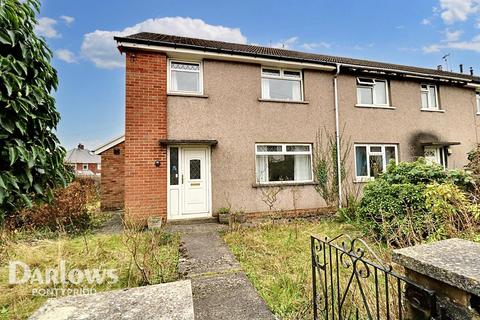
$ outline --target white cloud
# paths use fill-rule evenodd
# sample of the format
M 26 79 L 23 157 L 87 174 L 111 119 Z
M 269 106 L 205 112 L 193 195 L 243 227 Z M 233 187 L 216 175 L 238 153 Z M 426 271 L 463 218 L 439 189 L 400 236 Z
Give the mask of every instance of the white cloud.
M 43 18 L 39 18 L 35 27 L 35 31 L 39 36 L 43 36 L 46 38 L 56 38 L 60 36 L 60 35 L 56 29 L 55 28 L 56 23 L 57 25 L 57 21 L 51 18 L 45 17 L 41 17 Z
M 358 44 L 354 46 L 353 47 L 354 50 L 363 50 L 374 47 L 376 45 L 373 43 L 368 43 L 370 44 L 362 45 Z
M 327 42 L 320 42 L 316 43 L 306 43 L 302 44 L 302 48 L 308 51 L 314 51 L 318 49 L 322 48 L 326 49 L 331 48 L 331 44 Z
M 440 6 L 442 11 L 441 16 L 444 22 L 448 24 L 451 24 L 457 21 L 466 21 L 470 15 L 478 12 L 479 10 L 480 0 L 440 0 Z
M 453 31 L 449 31 L 451 30 L 447 29 L 444 31 L 445 35 L 445 41 L 449 42 L 458 41 L 460 38 L 463 32 L 464 31 L 459 30 Z
M 74 53 L 67 49 L 60 49 L 55 51 L 55 57 L 68 63 L 73 63 L 78 62 Z
M 469 41 L 455 41 L 447 42 L 444 44 L 435 44 L 424 47 L 423 46 L 423 51 L 426 53 L 431 53 L 438 52 L 443 49 L 454 49 L 471 51 L 480 52 L 480 35 L 478 35 L 474 37 Z
M 288 49 L 286 50 L 292 49 L 295 44 L 297 43 L 298 39 L 298 37 L 294 36 L 294 37 L 287 38 L 289 39 L 278 41 L 280 42 L 272 43 L 270 46 L 274 48 L 275 48 Z
M 85 34 L 81 48 L 82 55 L 93 62 L 98 68 L 117 68 L 123 66 L 124 60 L 116 48 L 116 44 L 112 37 L 116 36 L 124 36 L 134 34 L 140 32 L 149 32 L 162 33 L 183 36 L 240 43 L 246 43 L 247 39 L 241 32 L 239 28 L 231 28 L 219 25 L 206 24 L 202 19 L 194 19 L 187 17 L 165 17 L 163 18 L 149 19 L 139 23 L 131 27 L 126 28 L 121 31 L 111 31 L 97 30 L 93 32 Z
M 476 36 L 470 41 L 463 41 L 453 42 L 448 44 L 448 47 L 451 48 L 462 50 L 466 50 L 471 51 L 480 52 L 480 36 Z
M 424 53 L 432 53 L 439 52 L 443 47 L 443 46 L 436 44 L 432 44 L 434 45 L 424 46 L 422 49 Z
M 423 25 L 429 25 L 431 24 L 431 20 L 427 18 L 424 18 L 420 23 Z
M 61 18 L 59 19 L 62 19 L 67 26 L 69 26 L 74 22 L 75 18 L 70 16 L 63 15 L 59 17 Z

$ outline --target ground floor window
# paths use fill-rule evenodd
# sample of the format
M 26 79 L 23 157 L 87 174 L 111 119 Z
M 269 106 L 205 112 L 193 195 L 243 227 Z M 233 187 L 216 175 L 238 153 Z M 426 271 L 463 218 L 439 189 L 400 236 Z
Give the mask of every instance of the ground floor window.
M 386 171 L 386 167 L 392 159 L 398 164 L 398 150 L 397 145 L 366 144 L 355 144 L 355 171 L 357 180 L 368 179 L 366 180 L 373 178 Z
M 312 182 L 312 148 L 311 144 L 256 144 L 256 177 L 257 183 L 266 183 L 297 182 Z

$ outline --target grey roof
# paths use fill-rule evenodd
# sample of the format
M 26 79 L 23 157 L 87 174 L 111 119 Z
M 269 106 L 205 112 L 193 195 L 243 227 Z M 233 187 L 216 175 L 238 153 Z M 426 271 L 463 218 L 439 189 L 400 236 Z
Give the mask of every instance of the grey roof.
M 194 49 L 209 52 L 271 58 L 301 62 L 318 63 L 331 65 L 340 64 L 352 65 L 362 67 L 404 72 L 405 73 L 419 73 L 441 78 L 458 78 L 467 81 L 472 81 L 480 84 L 480 77 L 474 76 L 467 74 L 443 71 L 435 69 L 402 65 L 382 62 L 318 54 L 301 52 L 275 48 L 218 41 L 201 39 L 154 33 L 143 32 L 123 37 L 114 37 L 118 42 L 157 45 L 178 48 Z
M 75 148 L 68 151 L 65 158 L 65 162 L 70 163 L 101 163 L 101 156 L 97 155 L 91 151 L 86 149 L 83 149 Z

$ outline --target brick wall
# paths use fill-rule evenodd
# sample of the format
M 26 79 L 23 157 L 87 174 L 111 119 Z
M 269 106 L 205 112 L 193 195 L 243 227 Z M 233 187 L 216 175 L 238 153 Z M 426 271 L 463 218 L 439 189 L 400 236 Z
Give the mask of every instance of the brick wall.
M 125 137 L 125 214 L 127 219 L 131 219 L 139 223 L 145 223 L 147 216 L 166 216 L 167 208 L 167 173 L 166 148 L 159 145 L 159 139 L 167 139 L 167 110 L 166 79 L 167 57 L 162 53 L 134 51 L 126 53 L 126 114 Z M 155 166 L 155 160 L 161 160 L 160 168 Z
M 102 173 L 100 189 L 101 187 L 101 206 L 102 210 L 110 210 L 119 209 L 124 207 L 124 180 L 125 174 L 124 170 L 125 156 L 124 142 L 123 142 L 105 151 L 101 154 L 102 158 Z M 114 151 L 118 149 L 118 153 Z
M 99 170 L 96 163 L 88 163 L 88 170 L 92 171 L 94 174 L 101 173 L 101 170 Z M 77 163 L 76 166 L 76 170 L 79 171 L 83 171 L 83 163 Z

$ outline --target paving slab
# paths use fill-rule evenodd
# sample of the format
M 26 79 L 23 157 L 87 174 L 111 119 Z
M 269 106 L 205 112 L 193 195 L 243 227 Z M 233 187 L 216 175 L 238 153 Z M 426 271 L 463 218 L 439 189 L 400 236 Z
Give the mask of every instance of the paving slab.
M 183 254 L 180 263 L 179 270 L 181 274 L 185 274 L 191 277 L 207 273 L 220 273 L 231 270 L 241 270 L 241 267 L 239 263 L 230 251 L 217 232 L 203 232 L 201 233 L 188 233 L 181 236 Z
M 194 307 L 196 320 L 227 319 L 237 320 L 264 319 L 276 319 L 269 310 L 263 300 L 262 300 L 249 280 L 243 272 L 237 273 L 227 274 L 211 277 L 193 279 L 192 284 Z
M 186 223 L 178 224 L 172 224 L 170 223 L 166 225 L 166 232 L 177 232 L 181 234 L 200 233 L 219 232 L 228 230 L 228 226 L 223 224 L 215 223 L 194 223 L 190 224 Z
M 43 306 L 28 319 L 35 320 L 115 320 L 119 319 L 132 320 L 150 319 L 159 320 L 194 320 L 194 311 L 191 284 L 191 280 L 184 280 L 175 282 L 134 288 L 123 290 L 119 290 L 87 295 L 80 295 L 48 300 Z
M 275 318 L 242 270 L 241 266 L 219 235 L 219 231 L 225 230 L 225 226 L 214 223 L 198 224 L 174 226 L 175 230 L 181 234 L 182 252 L 179 268 L 181 273 L 192 280 L 193 301 L 196 320 L 223 319 L 241 320 L 252 319 L 275 319 Z

